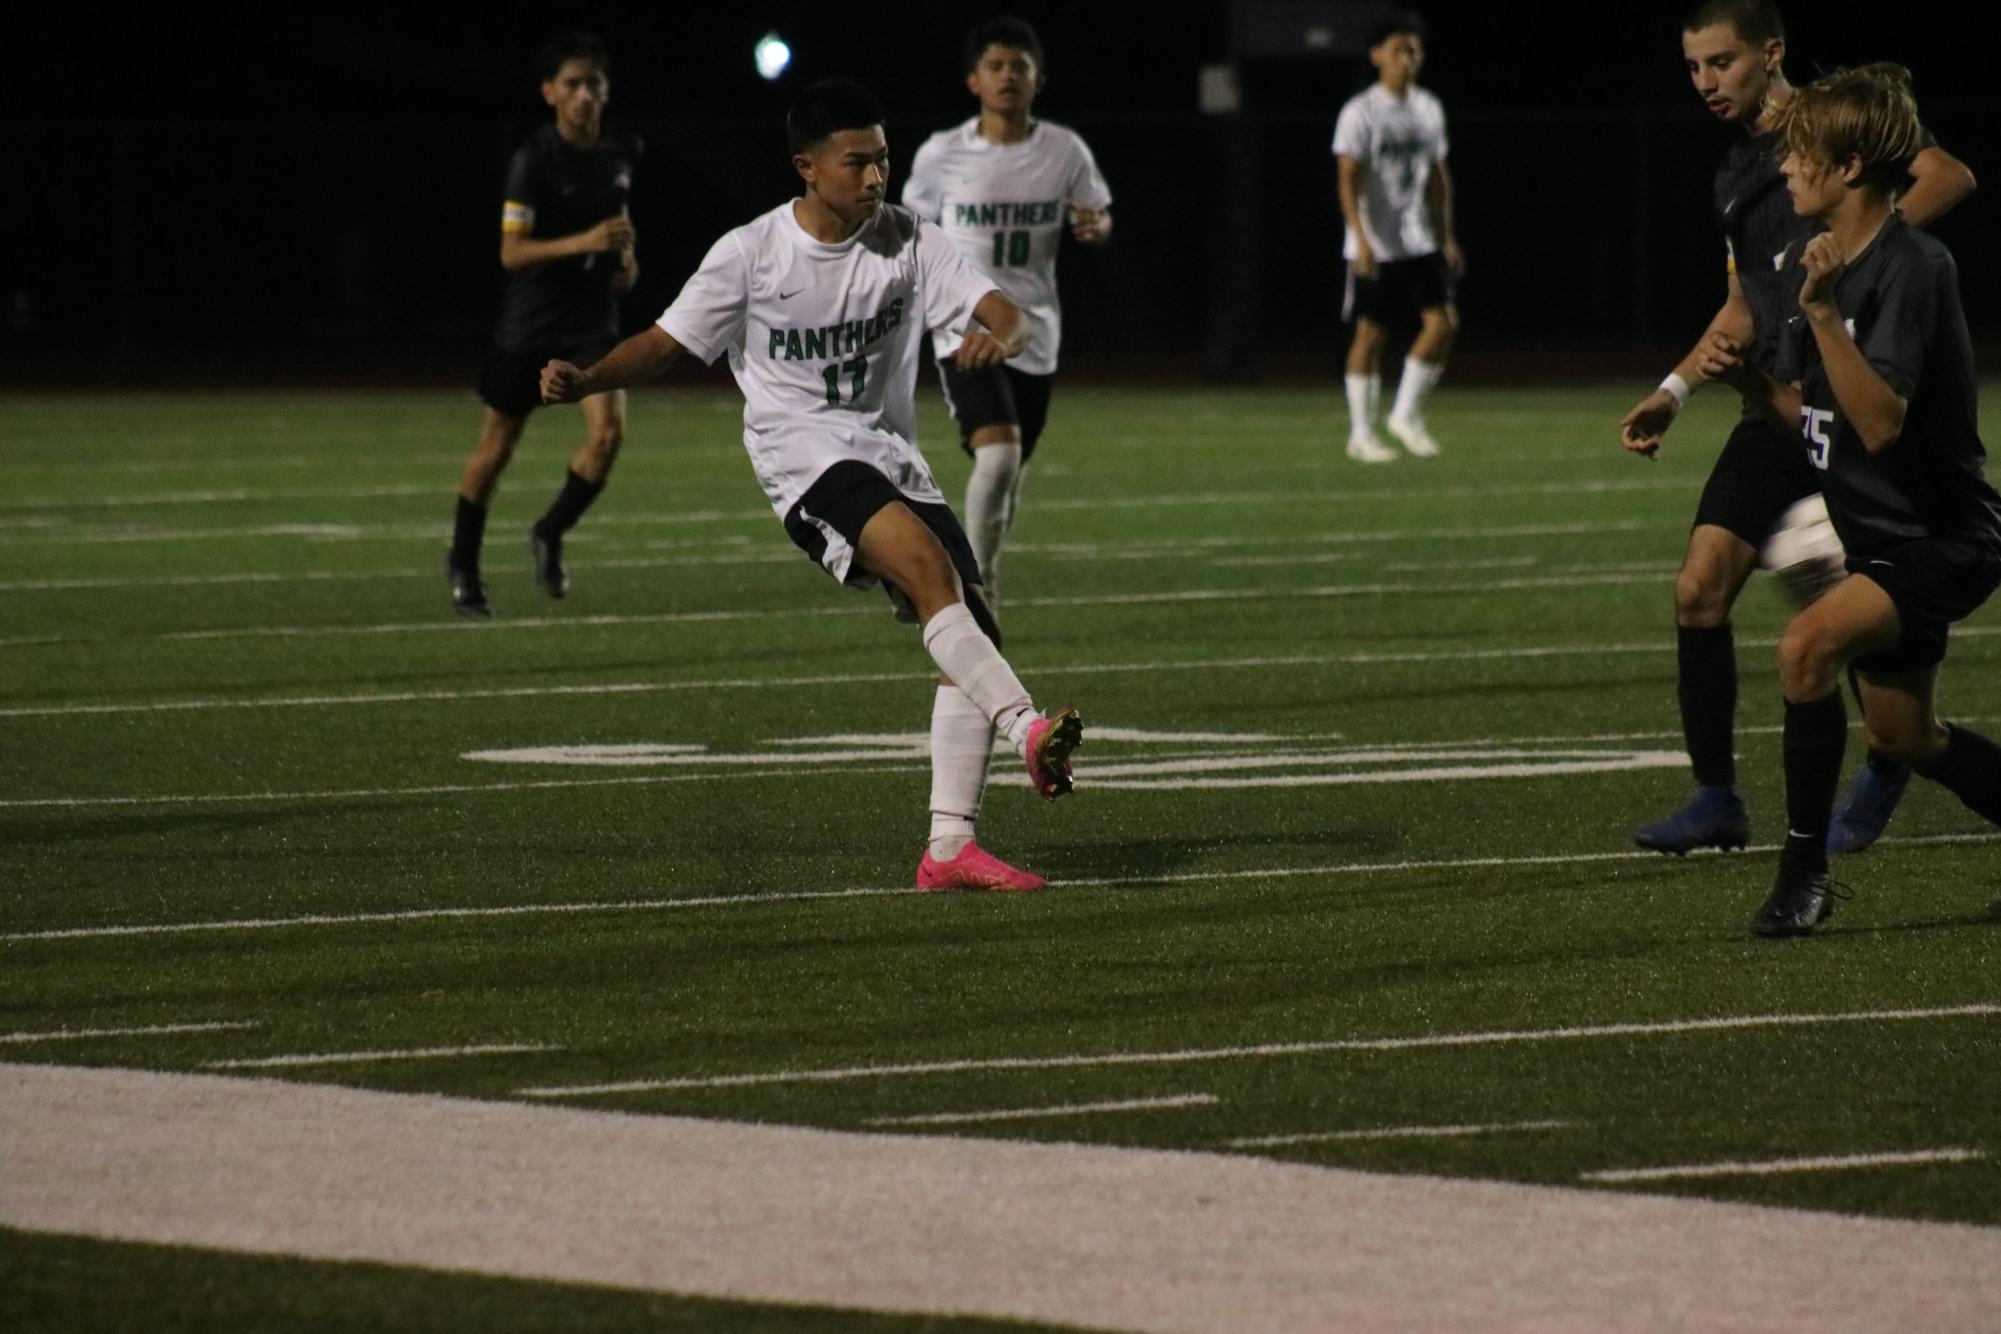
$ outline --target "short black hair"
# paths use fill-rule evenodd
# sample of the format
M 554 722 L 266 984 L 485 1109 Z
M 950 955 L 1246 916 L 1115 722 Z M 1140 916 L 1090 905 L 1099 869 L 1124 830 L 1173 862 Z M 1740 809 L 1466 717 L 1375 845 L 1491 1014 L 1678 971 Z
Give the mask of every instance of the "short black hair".
M 1039 71 L 1046 65 L 1042 44 L 1033 26 L 1025 20 L 1011 15 L 1002 15 L 985 20 L 969 30 L 962 45 L 962 59 L 965 72 L 972 73 L 989 46 L 999 45 L 1026 51 L 1033 59 Z
M 859 83 L 845 79 L 828 79 L 809 85 L 788 111 L 786 118 L 788 149 L 791 153 L 805 152 L 841 130 L 873 127 L 882 124 L 884 118 L 881 105 L 873 94 Z
M 1683 25 L 1683 32 L 1695 32 L 1710 27 L 1728 24 L 1742 42 L 1760 44 L 1774 40 L 1783 41 L 1785 36 L 1783 22 L 1776 5 L 1770 0 L 1704 0 L 1689 11 Z
M 1416 11 L 1408 9 L 1393 9 L 1378 15 L 1370 24 L 1365 35 L 1368 50 L 1372 51 L 1394 36 L 1408 33 L 1422 41 L 1428 37 L 1427 27 L 1423 19 Z
M 578 59 L 591 60 L 607 77 L 611 71 L 608 49 L 602 39 L 593 34 L 572 31 L 560 34 L 545 42 L 535 55 L 533 68 L 539 81 L 545 83 L 554 80 L 568 61 Z

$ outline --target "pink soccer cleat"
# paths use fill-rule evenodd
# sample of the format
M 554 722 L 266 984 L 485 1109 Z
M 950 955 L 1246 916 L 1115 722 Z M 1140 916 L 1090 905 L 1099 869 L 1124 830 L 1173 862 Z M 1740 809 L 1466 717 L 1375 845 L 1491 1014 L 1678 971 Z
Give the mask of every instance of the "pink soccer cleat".
M 1073 788 L 1069 757 L 1082 743 L 1082 721 L 1075 708 L 1065 708 L 1049 717 L 1038 719 L 1030 725 L 1025 752 L 1026 768 L 1035 789 L 1046 800 L 1054 800 L 1071 792 Z
M 944 862 L 934 859 L 927 849 L 920 862 L 916 874 L 916 885 L 920 890 L 935 891 L 958 889 L 976 889 L 1006 891 L 1032 891 L 1046 888 L 1045 879 L 1010 866 L 984 851 L 975 842 L 969 841 L 955 858 Z

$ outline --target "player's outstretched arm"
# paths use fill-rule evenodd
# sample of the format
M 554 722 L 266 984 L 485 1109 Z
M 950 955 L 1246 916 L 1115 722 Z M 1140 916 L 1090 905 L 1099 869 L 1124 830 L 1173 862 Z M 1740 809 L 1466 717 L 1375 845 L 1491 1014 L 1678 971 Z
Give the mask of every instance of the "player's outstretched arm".
M 672 365 L 684 353 L 683 345 L 656 324 L 624 340 L 591 367 L 581 369 L 568 362 L 557 360 L 547 363 L 541 375 L 541 395 L 546 403 L 576 402 L 588 397 L 648 382 Z
M 961 372 L 984 369 L 1018 355 L 1027 346 L 1028 334 L 1020 309 L 995 290 L 986 293 L 974 307 L 973 314 L 981 328 L 968 328 L 953 357 Z
M 1734 272 L 1728 276 L 1726 300 L 1691 351 L 1685 355 L 1663 382 L 1624 416 L 1619 423 L 1621 442 L 1625 449 L 1652 459 L 1681 407 L 1692 392 L 1716 376 L 1704 370 L 1704 349 L 1720 337 L 1735 349 L 1750 343 L 1755 328 L 1749 304 Z
M 591 228 L 564 237 L 538 238 L 503 231 L 500 250 L 500 261 L 503 268 L 512 271 L 584 254 L 628 250 L 636 243 L 636 232 L 629 218 L 621 214 L 603 220 Z
M 1920 151 L 1912 161 L 1910 169 L 1911 184 L 1897 201 L 1897 208 L 1906 221 L 1916 226 L 1926 227 L 1971 195 L 1977 187 L 1976 178 L 1966 164 L 1934 144 Z

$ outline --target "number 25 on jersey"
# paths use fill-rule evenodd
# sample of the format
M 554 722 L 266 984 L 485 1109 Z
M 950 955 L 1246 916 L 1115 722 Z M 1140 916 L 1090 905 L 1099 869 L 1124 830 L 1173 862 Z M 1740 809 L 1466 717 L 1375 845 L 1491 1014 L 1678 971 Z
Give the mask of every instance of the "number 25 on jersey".
M 1801 410 L 1802 422 L 1802 433 L 1809 445 L 1809 456 L 1816 468 L 1823 471 L 1828 469 L 1831 444 L 1829 428 L 1834 416 L 1832 411 L 1803 406 Z

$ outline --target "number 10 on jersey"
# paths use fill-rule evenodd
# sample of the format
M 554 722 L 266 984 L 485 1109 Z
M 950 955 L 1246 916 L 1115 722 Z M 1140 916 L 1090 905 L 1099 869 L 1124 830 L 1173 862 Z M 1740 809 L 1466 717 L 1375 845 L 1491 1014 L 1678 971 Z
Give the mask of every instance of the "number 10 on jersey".
M 994 267 L 1023 267 L 1029 263 L 1031 255 L 1031 234 L 1028 230 L 999 231 L 994 234 L 992 262 Z
M 822 371 L 826 385 L 827 403 L 838 406 L 842 403 L 840 378 L 844 373 L 850 378 L 852 387 L 848 402 L 852 403 L 858 401 L 864 392 L 867 374 L 867 361 L 865 357 L 856 357 L 836 365 L 829 365 Z

